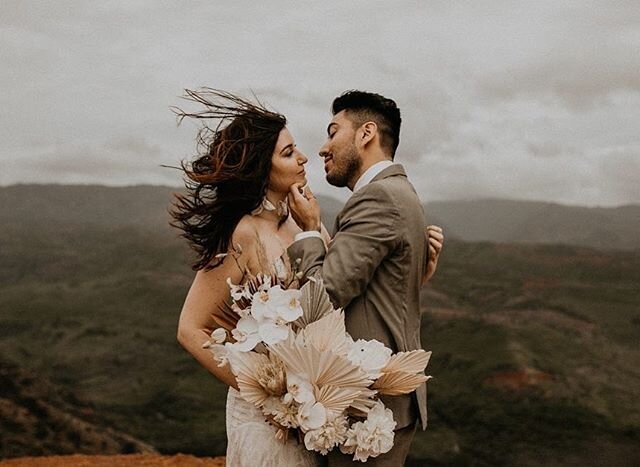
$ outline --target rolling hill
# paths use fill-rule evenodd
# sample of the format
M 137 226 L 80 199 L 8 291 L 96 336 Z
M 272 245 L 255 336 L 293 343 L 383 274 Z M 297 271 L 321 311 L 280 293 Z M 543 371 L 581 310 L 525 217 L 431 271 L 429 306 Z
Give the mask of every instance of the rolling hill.
M 586 248 L 581 246 L 478 242 L 470 243 L 449 238 L 435 279 L 424 290 L 423 347 L 434 352 L 428 371 L 434 378 L 429 384 L 430 426 L 416 437 L 408 465 L 635 465 L 640 463 L 640 349 L 640 252 Z M 94 411 L 92 422 L 140 440 L 165 454 L 221 455 L 225 448 L 224 419 L 225 390 L 177 345 L 175 335 L 178 314 L 192 278 L 187 247 L 166 226 L 166 206 L 172 189 L 161 187 L 133 187 L 129 188 L 27 186 L 0 188 L 0 354 L 9 367 L 45 378 L 66 394 L 64 401 L 85 401 Z M 63 453 L 61 447 L 51 444 L 30 454 Z M 0 457 L 17 455 L 3 445 Z M 41 399 L 56 402 L 56 396 L 46 392 Z
M 631 205 L 614 208 L 593 208 L 529 201 L 486 199 L 487 200 L 433 202 L 425 205 L 428 222 L 445 226 L 448 237 L 470 242 L 487 241 L 505 243 L 560 244 L 609 249 L 640 249 L 640 205 Z M 181 189 L 172 187 L 143 185 L 127 187 L 111 187 L 92 185 L 13 185 L 0 188 L 0 221 L 5 228 L 51 225 L 61 226 L 78 224 L 111 229 L 128 226 L 153 230 L 167 230 L 168 216 L 167 210 L 172 193 Z M 330 230 L 333 226 L 333 220 L 343 205 L 331 197 L 317 196 L 323 209 L 323 220 Z

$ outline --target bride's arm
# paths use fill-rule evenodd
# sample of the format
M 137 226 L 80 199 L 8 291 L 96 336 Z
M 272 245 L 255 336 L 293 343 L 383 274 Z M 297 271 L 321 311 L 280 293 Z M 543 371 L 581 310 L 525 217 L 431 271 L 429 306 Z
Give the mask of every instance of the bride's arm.
M 220 367 L 210 351 L 201 346 L 210 339 L 211 332 L 218 327 L 215 317 L 218 307 L 223 305 L 229 298 L 229 288 L 225 281 L 229 276 L 234 283 L 241 282 L 241 274 L 233 259 L 228 255 L 222 265 L 210 271 L 201 270 L 197 272 L 186 298 L 179 319 L 177 339 L 182 346 L 205 368 L 225 384 L 237 388 L 237 384 L 228 364 Z
M 228 365 L 220 367 L 209 350 L 202 348 L 203 344 L 209 340 L 212 331 L 217 327 L 221 327 L 216 320 L 216 315 L 219 315 L 222 306 L 229 301 L 230 293 L 229 288 L 226 282 L 229 277 L 234 284 L 240 283 L 243 278 L 243 271 L 248 259 L 253 248 L 245 248 L 245 252 L 238 258 L 228 255 L 221 265 L 209 271 L 201 270 L 197 272 L 186 298 L 179 319 L 177 338 L 180 344 L 205 368 L 225 384 L 237 388 L 236 380 Z M 241 238 L 234 234 L 233 243 L 248 246 L 243 240 L 251 240 L 251 237 Z

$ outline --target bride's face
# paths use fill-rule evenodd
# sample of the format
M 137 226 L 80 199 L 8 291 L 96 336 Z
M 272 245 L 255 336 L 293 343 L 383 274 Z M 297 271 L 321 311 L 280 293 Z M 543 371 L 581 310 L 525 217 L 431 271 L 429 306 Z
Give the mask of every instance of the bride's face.
M 289 131 L 286 127 L 281 130 L 272 157 L 272 162 L 268 186 L 271 190 L 282 193 L 287 192 L 294 183 L 306 184 L 306 174 L 304 166 L 308 160 L 306 156 L 297 148 L 294 139 Z

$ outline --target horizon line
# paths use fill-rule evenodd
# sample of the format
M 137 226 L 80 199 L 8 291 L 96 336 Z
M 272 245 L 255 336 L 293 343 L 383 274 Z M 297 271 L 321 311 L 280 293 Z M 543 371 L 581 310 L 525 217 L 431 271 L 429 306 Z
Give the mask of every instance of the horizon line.
M 429 201 L 421 201 L 426 205 L 436 203 L 446 203 L 451 202 L 464 203 L 468 203 L 488 201 L 500 201 L 558 205 L 566 207 L 597 209 L 616 209 L 630 207 L 640 207 L 640 202 L 631 202 L 623 204 L 613 205 L 597 205 L 573 204 L 565 202 L 526 198 L 513 198 L 490 196 L 484 197 L 472 197 L 460 198 L 436 199 Z M 46 183 L 36 182 L 16 182 L 18 183 L 0 184 L 0 189 L 24 186 L 45 186 L 68 187 L 97 187 L 118 189 L 119 188 L 152 187 L 158 188 L 183 189 L 184 185 L 177 185 L 146 183 L 120 184 L 114 184 L 110 185 L 98 183 L 66 183 L 50 182 Z M 334 196 L 317 193 L 316 196 L 330 199 L 342 204 L 342 202 Z

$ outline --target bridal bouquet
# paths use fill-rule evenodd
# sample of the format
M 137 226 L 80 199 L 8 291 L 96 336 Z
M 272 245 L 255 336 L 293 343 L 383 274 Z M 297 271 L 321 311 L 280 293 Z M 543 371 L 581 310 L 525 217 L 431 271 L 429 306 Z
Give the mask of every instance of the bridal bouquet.
M 294 280 L 283 280 L 276 274 L 258 274 L 242 285 L 235 285 L 228 279 L 232 301 L 222 327 L 215 330 L 206 344 L 221 365 L 228 363 L 236 377 L 241 397 L 256 406 L 278 429 L 276 437 L 285 441 L 292 430 L 303 440 L 306 448 L 325 455 L 337 446 L 344 454 L 354 454 L 353 460 L 363 461 L 387 452 L 393 447 L 395 422 L 391 411 L 378 399 L 378 395 L 397 395 L 410 393 L 430 378 L 423 374 L 432 353 L 421 350 L 394 353 L 377 340 L 352 339 L 346 331 L 343 312 L 333 308 L 322 282 L 312 278 L 300 288 Z

